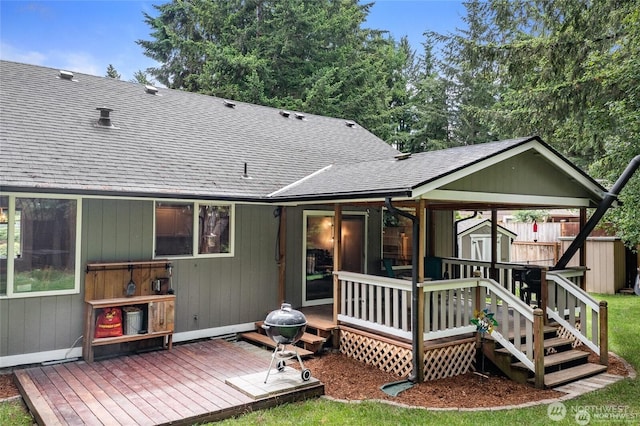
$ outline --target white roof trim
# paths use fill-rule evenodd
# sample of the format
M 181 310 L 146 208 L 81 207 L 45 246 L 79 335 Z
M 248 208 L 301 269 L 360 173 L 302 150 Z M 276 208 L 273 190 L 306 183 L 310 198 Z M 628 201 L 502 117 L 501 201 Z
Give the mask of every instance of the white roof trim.
M 321 173 L 329 169 L 334 165 L 331 164 L 310 174 L 304 177 L 299 180 L 294 182 L 279 189 L 267 195 L 267 198 L 276 196 L 280 193 L 285 191 Z
M 442 190 L 436 189 L 429 192 L 420 194 L 420 197 L 427 200 L 452 201 L 490 203 L 496 203 L 515 204 L 539 206 L 550 206 L 573 207 L 577 208 L 584 207 L 590 207 L 591 204 L 589 199 L 579 198 L 557 197 L 515 194 L 489 193 L 464 191 Z

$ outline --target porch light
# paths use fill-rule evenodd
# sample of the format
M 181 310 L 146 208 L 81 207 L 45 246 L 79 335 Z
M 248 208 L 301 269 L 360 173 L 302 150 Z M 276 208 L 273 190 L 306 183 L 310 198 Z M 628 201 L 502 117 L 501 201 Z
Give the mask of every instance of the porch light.
M 5 224 L 8 223 L 8 218 L 3 208 L 0 208 L 0 222 L 1 224 Z

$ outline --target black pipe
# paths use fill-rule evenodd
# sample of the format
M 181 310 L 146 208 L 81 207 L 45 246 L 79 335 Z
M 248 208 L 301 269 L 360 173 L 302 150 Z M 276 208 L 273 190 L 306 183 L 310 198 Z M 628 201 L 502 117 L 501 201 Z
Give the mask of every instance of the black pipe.
M 611 189 L 605 196 L 594 213 L 556 264 L 552 269 L 564 269 L 570 260 L 583 245 L 586 239 L 616 199 L 622 189 L 633 175 L 640 165 L 640 155 L 636 155 L 631 161 Z
M 459 247 L 457 235 L 458 233 L 458 224 L 464 221 L 469 220 L 474 218 L 478 216 L 478 211 L 474 211 L 472 215 L 454 221 L 453 233 L 454 243 L 454 257 L 459 258 Z
M 412 221 L 412 302 L 412 349 L 413 355 L 412 359 L 413 365 L 413 370 L 409 380 L 414 383 L 422 376 L 419 372 L 421 367 L 420 363 L 418 339 L 422 339 L 424 337 L 417 335 L 418 328 L 418 311 L 419 307 L 418 288 L 418 263 L 420 238 L 419 233 L 419 221 L 418 217 L 396 208 L 391 203 L 391 197 L 386 197 L 385 202 L 387 208 L 392 215 L 399 215 L 409 219 Z

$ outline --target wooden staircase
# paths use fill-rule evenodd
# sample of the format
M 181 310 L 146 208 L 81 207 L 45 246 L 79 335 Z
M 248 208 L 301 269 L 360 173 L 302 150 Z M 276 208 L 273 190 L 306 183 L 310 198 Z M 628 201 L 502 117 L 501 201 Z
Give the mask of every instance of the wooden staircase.
M 548 325 L 544 328 L 544 386 L 550 388 L 575 381 L 580 379 L 598 374 L 607 370 L 607 366 L 588 362 L 589 352 L 572 348 L 573 341 L 569 339 L 558 337 L 557 332 L 558 326 Z M 492 361 L 501 371 L 514 381 L 521 383 L 529 382 L 535 383 L 534 373 L 529 370 L 523 363 L 518 361 L 509 351 L 490 338 L 486 338 L 482 349 L 486 357 Z M 513 342 L 513 335 L 508 339 Z M 525 335 L 523 331 L 522 338 Z
M 307 329 L 296 345 L 296 349 L 299 355 L 303 358 L 309 357 L 316 353 L 320 352 L 327 342 L 332 346 L 334 337 L 337 336 L 337 326 L 331 322 L 323 319 L 307 318 Z M 273 349 L 276 347 L 276 343 L 267 336 L 265 331 L 262 327 L 263 321 L 255 322 L 256 330 L 251 332 L 241 333 L 238 338 L 263 346 Z

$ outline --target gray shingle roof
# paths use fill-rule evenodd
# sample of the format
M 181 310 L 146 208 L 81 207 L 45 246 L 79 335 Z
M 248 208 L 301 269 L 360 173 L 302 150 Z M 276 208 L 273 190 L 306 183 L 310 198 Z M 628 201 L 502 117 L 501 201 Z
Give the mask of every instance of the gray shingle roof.
M 64 192 L 189 197 L 253 199 L 261 198 L 333 163 L 337 165 L 392 158 L 396 150 L 360 126 L 347 127 L 345 120 L 308 114 L 301 121 L 293 113 L 286 119 L 277 109 L 237 102 L 234 108 L 227 107 L 220 98 L 161 88 L 157 95 L 148 95 L 140 84 L 75 73 L 73 82 L 58 78 L 58 69 L 0 61 L 0 150 L 3 160 L 0 164 L 0 185 L 5 189 L 36 189 Z M 114 110 L 111 114 L 113 128 L 95 127 L 99 114 L 96 108 L 105 106 Z M 246 162 L 250 179 L 242 178 Z
M 362 194 L 409 194 L 412 189 L 485 159 L 534 139 L 529 137 L 446 149 L 415 154 L 405 160 L 397 160 L 393 157 L 379 160 L 365 161 L 355 164 L 336 164 L 298 183 L 273 194 L 273 198 L 289 198 L 351 196 Z
M 0 186 L 3 190 L 182 198 L 254 200 L 275 202 L 413 196 L 412 191 L 431 182 L 443 183 L 449 175 L 534 140 L 558 158 L 596 192 L 602 187 L 535 136 L 414 154 L 405 160 L 395 160 L 398 151 L 360 126 L 344 120 L 308 114 L 281 115 L 278 109 L 238 102 L 232 108 L 221 98 L 162 88 L 156 95 L 148 94 L 141 84 L 76 73 L 72 81 L 59 78 L 59 70 L 0 60 Z M 96 126 L 100 107 L 111 108 L 112 128 Z M 243 177 L 246 162 L 248 178 Z

